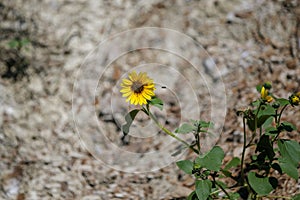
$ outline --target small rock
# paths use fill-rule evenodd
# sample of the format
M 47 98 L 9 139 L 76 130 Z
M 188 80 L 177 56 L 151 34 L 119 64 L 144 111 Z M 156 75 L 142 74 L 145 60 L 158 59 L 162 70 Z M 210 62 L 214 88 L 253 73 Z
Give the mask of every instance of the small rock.
M 236 147 L 233 152 L 233 156 L 236 157 L 240 157 L 241 156 L 243 151 L 243 147 L 241 146 L 237 147 Z
M 195 182 L 195 179 L 190 176 L 189 175 L 186 179 L 185 181 L 184 179 L 183 185 L 189 187 L 193 186 Z
M 226 22 L 229 23 L 236 23 L 240 22 L 240 19 L 236 17 L 236 16 L 233 12 L 229 12 L 226 17 Z
M 235 15 L 237 18 L 245 19 L 251 17 L 253 13 L 251 13 L 253 12 L 249 10 L 249 11 L 236 12 Z
M 193 193 L 193 190 L 189 188 L 181 186 L 176 186 L 178 187 L 174 188 L 174 192 L 172 193 L 172 197 L 177 198 L 187 197 L 192 191 Z
M 13 107 L 9 106 L 8 106 L 4 109 L 4 113 L 10 116 L 17 117 L 16 114 L 15 109 Z
M 297 65 L 297 63 L 295 59 L 294 60 L 290 60 L 286 61 L 286 64 L 287 68 L 291 69 L 295 69 Z
M 270 59 L 272 63 L 279 64 L 283 62 L 283 58 L 276 55 L 272 55 L 271 57 L 270 55 Z
M 77 56 L 74 56 L 68 59 L 65 64 L 64 67 L 65 70 L 68 71 L 72 71 L 80 67 L 80 66 L 83 61 L 83 57 L 82 59 L 81 57 L 76 55 Z
M 83 200 L 99 200 L 100 199 L 101 200 L 102 198 L 98 196 L 100 195 L 87 195 L 89 196 L 85 196 L 84 195 Z
M 43 92 L 44 88 L 43 87 L 43 83 L 40 77 L 36 76 L 32 76 L 30 82 L 29 87 L 28 85 L 29 89 L 30 90 L 34 93 L 35 93 L 39 94 Z
M 8 178 L 3 181 L 3 189 L 8 197 L 12 198 L 16 198 L 17 195 L 19 191 L 19 184 L 20 184 L 18 179 L 14 178 Z
M 115 196 L 117 198 L 124 198 L 126 196 L 122 193 L 116 193 Z
M 215 76 L 217 69 L 217 67 L 216 66 L 213 58 L 207 58 L 203 61 L 203 65 L 205 69 L 205 71 L 206 73 L 213 78 L 216 78 L 213 76 Z

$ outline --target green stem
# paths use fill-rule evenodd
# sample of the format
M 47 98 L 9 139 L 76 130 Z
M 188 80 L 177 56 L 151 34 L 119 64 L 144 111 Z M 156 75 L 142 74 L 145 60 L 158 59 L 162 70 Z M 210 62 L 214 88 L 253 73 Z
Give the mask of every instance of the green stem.
M 226 195 L 230 200 L 230 195 L 229 194 L 219 183 L 215 182 L 215 183 Z
M 280 124 L 282 114 L 284 110 L 289 104 L 288 104 L 284 106 L 280 112 L 277 122 L 277 126 L 281 125 Z
M 210 195 L 218 194 L 218 193 L 223 190 L 220 189 L 218 189 L 210 193 Z
M 276 109 L 275 112 L 275 124 L 279 123 L 278 122 L 278 109 Z
M 250 145 L 251 146 L 252 141 L 253 141 L 256 135 L 257 127 L 257 118 L 258 120 L 257 116 L 260 110 L 262 104 L 261 101 L 256 112 L 254 122 L 255 123 L 254 132 L 251 138 L 249 144 L 248 142 L 248 146 L 247 144 L 246 147 L 247 149 Z
M 147 110 L 147 112 L 151 119 L 155 122 L 157 126 L 167 134 L 172 137 L 178 141 L 179 141 L 184 144 L 184 145 L 192 150 L 197 154 L 199 154 L 199 151 L 180 138 L 176 136 L 176 135 L 166 128 L 161 124 L 159 122 L 156 118 L 150 111 L 151 110 Z
M 200 144 L 200 138 L 198 133 L 195 134 L 196 145 L 199 153 L 200 151 L 201 153 L 200 147 L 201 149 Z
M 197 145 L 197 146 L 199 153 L 201 152 L 200 139 L 200 129 L 201 131 L 200 125 L 201 124 L 197 123 L 197 129 L 195 137 Z
M 260 135 L 259 133 L 260 138 L 262 135 L 262 125 L 260 128 L 260 133 L 259 131 Z
M 282 114 L 284 110 L 288 105 L 288 104 L 284 106 L 280 112 L 277 122 L 276 126 L 279 127 L 281 119 Z M 276 141 L 279 136 L 280 132 L 279 132 L 272 141 L 272 142 Z
M 244 132 L 243 136 L 244 134 L 243 148 L 241 162 L 241 182 L 243 186 L 244 182 L 244 177 L 245 179 L 244 174 L 244 166 L 243 168 L 245 156 L 246 144 L 246 126 L 245 117 L 243 117 L 243 126 Z
M 230 196 L 229 193 L 222 187 L 223 186 L 219 184 L 215 179 L 215 175 L 212 175 L 213 181 L 226 195 L 230 200 Z
M 257 117 L 261 107 L 262 103 L 260 102 L 259 106 L 255 115 L 255 127 L 254 132 L 255 130 L 255 134 L 256 136 L 257 123 L 258 117 Z

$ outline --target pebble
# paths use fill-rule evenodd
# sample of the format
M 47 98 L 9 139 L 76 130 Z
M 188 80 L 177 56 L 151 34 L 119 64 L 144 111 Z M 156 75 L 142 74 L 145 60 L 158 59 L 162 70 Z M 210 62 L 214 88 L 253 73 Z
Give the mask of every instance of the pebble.
M 297 65 L 297 63 L 296 59 L 291 60 L 293 59 L 288 60 L 286 61 L 286 65 L 288 69 L 296 69 Z
M 29 90 L 33 92 L 34 93 L 38 94 L 42 94 L 44 91 L 43 83 L 41 78 L 38 76 L 32 76 L 30 82 L 28 86 Z
M 115 197 L 118 198 L 124 198 L 126 196 L 122 193 L 115 193 Z
M 229 23 L 236 23 L 240 22 L 240 19 L 235 16 L 235 13 L 231 12 L 229 12 L 226 17 L 226 22 Z
M 19 181 L 17 178 L 8 178 L 3 181 L 3 189 L 6 194 L 9 198 L 16 198 L 17 195 L 19 191 L 20 182 Z
M 79 68 L 84 59 L 84 58 L 81 57 L 77 55 L 76 55 L 74 56 L 73 56 L 67 59 L 66 64 L 65 62 L 64 68 L 66 72 L 75 70 Z
M 207 58 L 203 61 L 203 65 L 205 69 L 205 72 L 210 76 L 214 78 L 215 78 L 214 75 L 216 74 L 217 68 L 216 66 L 213 58 Z

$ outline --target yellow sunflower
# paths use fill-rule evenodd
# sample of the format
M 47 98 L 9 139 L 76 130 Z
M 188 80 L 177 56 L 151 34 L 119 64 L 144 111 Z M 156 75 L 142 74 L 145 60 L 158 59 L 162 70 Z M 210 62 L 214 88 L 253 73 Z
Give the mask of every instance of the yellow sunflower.
M 141 72 L 138 74 L 134 71 L 129 74 L 129 79 L 123 79 L 121 85 L 122 89 L 120 91 L 123 95 L 121 96 L 126 97 L 127 97 L 126 102 L 130 101 L 130 103 L 135 105 L 139 104 L 140 105 L 147 104 L 147 100 L 150 100 L 155 94 L 154 95 L 155 86 L 152 79 L 150 79 L 147 75 L 147 73 L 143 73 Z

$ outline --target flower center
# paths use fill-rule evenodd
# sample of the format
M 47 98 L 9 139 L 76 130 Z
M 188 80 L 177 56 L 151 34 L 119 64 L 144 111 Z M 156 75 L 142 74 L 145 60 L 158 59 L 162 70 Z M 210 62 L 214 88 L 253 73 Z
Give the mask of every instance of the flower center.
M 144 85 L 142 83 L 138 82 L 133 82 L 132 87 L 131 85 L 131 90 L 135 92 L 133 93 L 141 93 L 143 91 L 144 87 Z

